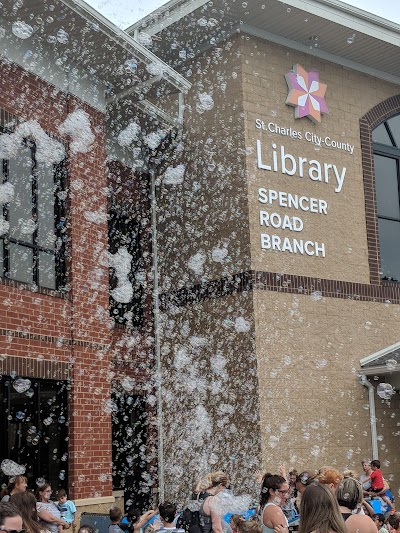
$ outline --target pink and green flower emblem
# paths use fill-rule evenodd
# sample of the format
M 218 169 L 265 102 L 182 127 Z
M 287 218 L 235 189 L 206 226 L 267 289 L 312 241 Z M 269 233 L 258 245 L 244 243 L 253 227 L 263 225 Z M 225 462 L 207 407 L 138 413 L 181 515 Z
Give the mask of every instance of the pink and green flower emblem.
M 286 103 L 287 104 L 295 107 L 295 118 L 307 117 L 314 122 L 321 122 L 321 113 L 328 113 L 328 109 L 324 97 L 328 85 L 320 83 L 318 70 L 308 72 L 298 64 L 293 66 L 292 71 L 285 75 L 289 91 Z

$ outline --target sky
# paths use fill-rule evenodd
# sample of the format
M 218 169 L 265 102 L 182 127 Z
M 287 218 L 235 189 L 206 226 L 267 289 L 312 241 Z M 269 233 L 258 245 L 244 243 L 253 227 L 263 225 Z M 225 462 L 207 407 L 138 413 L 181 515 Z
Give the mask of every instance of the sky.
M 165 0 L 85 0 L 92 6 L 118 26 L 122 28 L 126 28 L 161 6 L 168 2 Z M 398 0 L 353 0 L 345 3 L 347 3 L 375 14 L 392 21 L 400 24 L 400 10 L 398 7 Z

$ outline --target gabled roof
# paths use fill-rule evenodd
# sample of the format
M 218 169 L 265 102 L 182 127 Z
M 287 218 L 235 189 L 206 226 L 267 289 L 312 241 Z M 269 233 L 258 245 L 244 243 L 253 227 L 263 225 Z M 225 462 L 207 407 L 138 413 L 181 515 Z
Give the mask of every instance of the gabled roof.
M 400 84 L 400 25 L 336 0 L 214 0 L 171 0 L 167 4 L 128 28 L 127 32 L 134 36 L 141 31 L 152 36 L 156 35 L 161 38 L 154 43 L 153 51 L 172 66 L 177 66 L 185 61 L 179 54 L 180 50 L 187 49 L 189 56 L 197 53 L 238 31 L 254 35 L 370 74 L 389 81 Z
M 361 359 L 360 364 L 363 374 L 368 375 L 373 375 L 388 374 L 392 372 L 400 372 L 400 342 L 399 342 L 372 354 Z
M 116 97 L 130 88 L 131 97 L 134 102 L 135 90 L 144 83 L 148 85 L 162 83 L 172 93 L 186 93 L 191 85 L 184 77 L 125 32 L 117 27 L 82 0 L 55 0 L 49 3 L 38 0 L 22 1 L 16 10 L 14 0 L 2 0 L 0 15 L 0 23 L 3 30 L 0 40 L 2 47 L 1 54 L 9 60 L 18 64 L 61 89 L 72 93 L 92 105 L 104 111 L 106 104 L 106 90 Z M 30 29 L 31 35 L 21 38 L 15 34 L 14 25 L 18 21 Z M 127 60 L 138 65 L 132 73 L 127 67 Z M 152 73 L 151 65 L 156 65 L 161 75 L 155 77 Z M 135 103 L 143 108 L 146 102 L 142 95 Z M 153 113 L 157 111 L 156 106 L 149 103 Z

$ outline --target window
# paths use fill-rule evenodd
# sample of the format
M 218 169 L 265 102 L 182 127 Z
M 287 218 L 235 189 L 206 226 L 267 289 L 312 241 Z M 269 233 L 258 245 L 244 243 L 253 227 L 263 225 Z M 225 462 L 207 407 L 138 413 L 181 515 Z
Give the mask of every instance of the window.
M 127 393 L 114 383 L 112 397 L 115 408 L 112 413 L 112 466 L 113 486 L 114 490 L 124 490 L 125 508 L 134 507 L 142 509 L 149 507 L 151 490 L 146 478 L 146 474 L 148 466 L 147 459 L 147 438 L 146 403 L 143 396 Z
M 117 206 L 110 209 L 109 214 L 109 228 L 108 232 L 109 246 L 109 252 L 114 255 L 122 248 L 125 248 L 132 258 L 130 271 L 128 275 L 128 279 L 129 283 L 132 287 L 133 293 L 129 302 L 123 302 L 115 300 L 112 295 L 120 282 L 115 268 L 110 268 L 110 313 L 116 322 L 122 324 L 128 324 L 137 327 L 141 327 L 143 323 L 143 299 L 144 297 L 141 280 L 141 257 L 140 234 L 140 222 L 135 218 L 134 214 L 127 213 L 121 206 Z
M 50 482 L 54 490 L 68 487 L 68 428 L 67 399 L 68 382 L 62 381 L 4 377 L 0 381 L 0 419 L 2 423 L 2 429 L 0 433 L 0 458 L 9 459 L 27 468 L 25 474 L 29 480 L 29 486 L 34 487 L 36 478 L 44 478 Z M 0 481 L 8 484 L 8 476 L 1 475 Z
M 14 159 L 2 160 L 2 174 L 0 183 L 11 183 L 14 188 L 14 195 L 10 202 L 2 205 L 3 217 L 9 224 L 9 230 L 0 236 L 0 273 L 3 277 L 51 289 L 59 289 L 65 285 L 64 253 L 65 227 L 65 214 L 63 190 L 66 174 L 65 164 L 63 162 L 57 165 L 48 164 L 37 161 L 35 155 L 35 143 L 27 139 Z
M 381 124 L 372 131 L 374 156 L 379 238 L 380 243 L 382 279 L 392 281 L 400 281 L 400 115 L 396 115 Z

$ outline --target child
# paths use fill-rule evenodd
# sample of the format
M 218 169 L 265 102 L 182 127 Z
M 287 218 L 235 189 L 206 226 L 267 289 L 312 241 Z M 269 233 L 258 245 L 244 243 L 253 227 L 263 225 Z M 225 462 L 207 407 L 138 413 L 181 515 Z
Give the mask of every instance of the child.
M 147 511 L 143 515 L 138 508 L 131 507 L 128 511 L 127 515 L 128 529 L 128 533 L 142 533 L 143 528 L 148 524 L 150 524 L 153 519 L 158 512 L 154 510 Z
M 378 533 L 388 533 L 388 531 L 386 527 L 385 526 L 385 519 L 383 514 L 379 513 L 372 515 L 372 518 L 376 525 L 378 530 Z
M 245 520 L 243 516 L 238 514 L 234 514 L 230 517 L 230 521 L 229 524 L 231 528 L 233 533 L 238 533 L 240 524 L 242 522 Z
M 75 505 L 72 500 L 68 500 L 66 491 L 64 489 L 60 489 L 57 493 L 58 501 L 58 508 L 61 514 L 61 519 L 76 528 L 76 523 L 75 517 L 76 509 Z
M 388 519 L 388 523 L 390 533 L 395 533 L 399 531 L 400 529 L 400 513 L 396 512 L 395 513 L 390 515 Z
M 177 505 L 169 502 L 165 502 L 160 504 L 158 509 L 159 513 L 160 519 L 162 526 L 162 528 L 155 530 L 162 533 L 166 532 L 171 533 L 184 533 L 186 532 L 182 529 L 175 527 L 175 519 L 177 515 Z
M 261 533 L 262 531 L 261 525 L 258 520 L 252 519 L 248 520 L 244 520 L 238 523 L 238 533 Z M 288 531 L 286 527 L 285 528 L 286 533 Z
M 384 482 L 382 473 L 380 469 L 380 460 L 372 460 L 371 463 L 371 469 L 372 471 L 369 477 L 365 478 L 363 482 L 364 483 L 371 480 L 371 487 L 369 492 L 372 494 L 378 494 L 382 492 L 384 488 Z M 380 496 L 384 502 L 388 505 L 390 509 L 393 509 L 392 501 L 390 499 L 386 494 L 380 494 Z
M 124 531 L 120 528 L 119 524 L 122 518 L 123 515 L 122 510 L 116 507 L 112 507 L 114 508 L 111 508 L 109 514 L 111 522 L 111 525 L 109 525 L 108 532 L 111 533 L 124 533 Z

